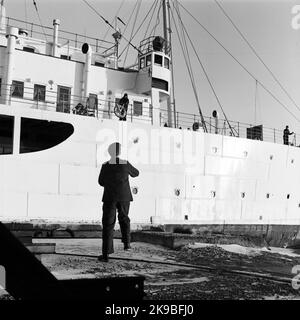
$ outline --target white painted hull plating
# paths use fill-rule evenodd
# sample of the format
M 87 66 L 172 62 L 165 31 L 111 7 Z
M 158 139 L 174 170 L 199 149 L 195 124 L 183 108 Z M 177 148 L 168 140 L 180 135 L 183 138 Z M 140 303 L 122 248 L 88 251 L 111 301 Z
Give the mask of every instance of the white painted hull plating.
M 178 165 L 140 164 L 133 163 L 140 171 L 140 177 L 131 180 L 131 187 L 137 187 L 137 194 L 133 194 L 134 200 L 131 206 L 130 215 L 132 223 L 141 224 L 159 223 L 168 224 L 257 224 L 300 225 L 300 149 L 277 144 L 191 131 L 189 134 L 198 136 L 200 154 L 197 160 L 197 165 L 192 168 L 185 164 Z M 147 136 L 151 136 L 151 130 L 161 130 L 163 135 L 179 129 L 158 128 L 142 123 L 121 122 L 128 127 L 128 137 L 120 138 L 120 122 L 111 120 L 98 120 L 94 118 L 7 106 L 0 106 L 0 114 L 37 118 L 72 123 L 74 127 L 74 134 L 61 144 L 48 150 L 26 154 L 4 155 L 0 157 L 0 221 L 8 221 L 27 222 L 32 221 L 72 223 L 101 223 L 102 189 L 97 183 L 101 163 L 105 161 L 104 150 L 110 141 L 103 139 L 103 129 L 112 130 L 123 144 L 128 140 L 128 148 L 133 147 L 133 140 L 138 141 L 135 145 L 137 154 L 147 154 Z M 177 145 L 179 153 L 182 145 Z

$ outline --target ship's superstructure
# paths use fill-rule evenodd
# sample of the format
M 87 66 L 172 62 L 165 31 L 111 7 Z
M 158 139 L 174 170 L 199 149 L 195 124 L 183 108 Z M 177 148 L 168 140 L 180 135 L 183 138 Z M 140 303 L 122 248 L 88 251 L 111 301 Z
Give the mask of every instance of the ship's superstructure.
M 172 85 L 170 44 L 159 37 L 146 38 L 137 50 L 137 64 L 130 68 L 119 68 L 115 43 L 105 43 L 107 49 L 86 43 L 71 46 L 69 41 L 62 43 L 59 39 L 59 20 L 53 20 L 52 41 L 48 42 L 29 36 L 29 31 L 8 25 L 2 9 L 0 43 L 0 68 L 1 88 L 0 121 L 0 221 L 85 222 L 100 223 L 102 188 L 96 183 L 101 165 L 108 157 L 107 146 L 117 140 L 123 145 L 123 155 L 139 168 L 141 174 L 132 184 L 134 200 L 131 207 L 131 219 L 134 224 L 191 224 L 220 227 L 227 225 L 259 226 L 263 229 L 268 225 L 300 226 L 300 148 L 250 139 L 227 136 L 220 126 L 211 126 L 210 132 L 196 131 L 185 129 L 184 114 L 174 113 L 169 100 L 167 111 L 162 106 L 170 97 Z M 126 121 L 119 121 L 114 112 L 115 105 L 126 92 L 130 102 Z M 199 117 L 189 118 L 191 124 L 199 122 Z M 278 139 L 277 133 L 270 130 L 270 136 Z M 212 118 L 212 124 L 216 124 L 216 119 Z

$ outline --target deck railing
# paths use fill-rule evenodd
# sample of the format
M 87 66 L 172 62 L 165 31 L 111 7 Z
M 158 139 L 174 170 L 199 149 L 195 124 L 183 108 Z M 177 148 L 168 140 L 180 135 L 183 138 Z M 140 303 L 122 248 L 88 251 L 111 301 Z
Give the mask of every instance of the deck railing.
M 77 48 L 81 48 L 83 43 L 88 43 L 92 48 L 94 52 L 101 53 L 104 51 L 108 50 L 115 45 L 114 42 L 108 41 L 71 32 L 62 30 L 60 28 L 58 39 L 61 44 L 66 44 L 72 47 Z M 7 17 L 6 22 L 7 26 L 16 27 L 23 29 L 27 31 L 29 36 L 48 41 L 52 42 L 53 36 L 53 27 L 45 26 L 9 17 Z
M 41 90 L 40 86 L 33 87 L 13 85 L 8 85 L 1 83 L 1 104 L 16 105 L 23 106 L 28 108 L 73 114 L 80 116 L 88 116 L 95 117 L 99 119 L 118 119 L 114 112 L 116 101 L 114 95 L 104 100 L 91 94 L 90 98 L 84 100 L 81 96 L 68 93 L 67 94 L 62 91 L 58 92 L 54 90 Z M 283 130 L 263 126 L 256 132 L 257 127 L 252 124 L 236 121 L 229 120 L 230 125 L 223 119 L 219 118 L 217 128 L 215 118 L 211 117 L 204 117 L 205 122 L 208 133 L 254 139 L 259 140 L 283 144 Z M 133 102 L 128 104 L 127 121 L 134 122 L 141 122 L 153 124 L 153 105 L 144 103 L 136 105 Z M 199 130 L 203 130 L 199 115 L 182 112 L 177 111 L 176 114 L 176 124 L 172 126 L 178 129 L 193 130 L 193 124 L 198 124 Z M 160 109 L 160 126 L 167 126 L 168 120 L 168 115 L 167 110 Z M 297 135 L 295 134 L 290 137 L 290 145 L 297 146 Z M 65 91 L 69 88 L 62 87 Z M 173 114 L 170 118 L 174 119 Z

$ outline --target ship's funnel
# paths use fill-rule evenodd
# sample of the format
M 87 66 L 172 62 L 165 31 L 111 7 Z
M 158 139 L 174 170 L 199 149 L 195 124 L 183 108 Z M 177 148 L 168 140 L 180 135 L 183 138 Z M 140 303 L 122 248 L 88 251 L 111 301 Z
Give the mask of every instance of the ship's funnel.
M 212 114 L 212 115 L 215 120 L 215 134 L 218 134 L 218 125 L 219 115 L 217 111 L 215 109 Z
M 89 82 L 91 66 L 92 62 L 92 50 L 91 46 L 87 43 L 84 43 L 82 46 L 81 51 L 82 49 L 82 53 L 86 55 L 84 68 L 83 69 L 83 100 L 84 102 L 87 98 L 89 94 L 89 86 L 90 80 Z
M 2 0 L 0 7 L 0 31 L 1 31 L 5 32 L 6 30 L 6 11 Z
M 54 19 L 53 22 L 53 49 L 52 53 L 53 51 L 53 56 L 58 56 L 58 31 L 60 23 L 60 20 L 58 19 Z

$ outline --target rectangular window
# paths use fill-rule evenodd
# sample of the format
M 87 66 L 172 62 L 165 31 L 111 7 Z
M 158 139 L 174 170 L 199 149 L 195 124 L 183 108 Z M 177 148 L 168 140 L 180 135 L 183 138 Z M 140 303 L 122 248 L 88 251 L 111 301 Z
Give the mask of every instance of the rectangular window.
M 146 68 L 145 67 L 145 57 L 141 57 L 143 58 L 140 58 L 140 69 Z
M 35 49 L 31 47 L 23 47 L 23 51 L 30 52 L 34 53 L 35 51 Z
M 89 94 L 89 96 L 87 106 L 87 111 L 89 116 L 94 116 L 98 109 L 98 99 L 97 94 Z
M 45 101 L 46 89 L 46 87 L 42 85 L 39 85 L 35 84 L 34 87 L 34 100 L 37 101 Z
M 71 60 L 71 56 L 67 55 L 61 55 L 60 58 L 63 59 L 67 60 Z
M 151 60 L 152 55 L 150 54 L 151 55 L 147 55 L 146 58 L 146 66 L 151 66 L 152 61 Z
M 164 60 L 164 67 L 168 69 L 170 68 L 170 63 L 169 59 L 165 57 Z
M 95 61 L 95 66 L 103 67 L 106 65 L 104 63 Z
M 12 154 L 13 152 L 13 141 L 14 121 L 14 117 L 10 116 L 0 115 L 0 155 L 7 154 Z
M 133 101 L 133 115 L 136 116 L 142 116 L 143 114 L 142 106 L 142 102 L 137 101 Z
M 160 55 L 155 54 L 154 59 L 154 63 L 158 65 L 162 66 L 163 62 L 162 64 L 163 60 L 163 57 Z
M 57 101 L 57 107 L 56 111 L 60 112 L 69 113 L 70 113 L 70 104 L 71 92 L 71 88 L 62 86 L 58 86 Z
M 164 80 L 156 78 L 152 78 L 152 87 L 155 88 L 160 89 L 166 91 L 168 91 L 168 82 Z
M 12 97 L 14 97 L 23 98 L 24 94 L 24 82 L 18 81 L 12 81 L 11 93 Z

